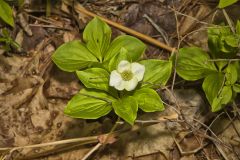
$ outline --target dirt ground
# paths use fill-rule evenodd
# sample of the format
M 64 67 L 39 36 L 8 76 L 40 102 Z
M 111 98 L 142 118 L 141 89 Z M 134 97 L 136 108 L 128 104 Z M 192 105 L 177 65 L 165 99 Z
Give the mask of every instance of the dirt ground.
M 79 160 L 85 156 L 89 159 L 112 160 L 209 160 L 217 159 L 234 160 L 240 159 L 240 114 L 234 112 L 230 107 L 220 112 L 212 113 L 209 105 L 201 88 L 201 82 L 185 82 L 177 76 L 174 83 L 172 77 L 166 88 L 159 88 L 159 93 L 167 104 L 164 112 L 146 113 L 140 112 L 133 128 L 123 122 L 119 124 L 114 135 L 109 138 L 108 144 L 98 146 L 99 142 L 112 128 L 118 116 L 113 113 L 96 120 L 73 119 L 64 115 L 63 110 L 70 98 L 80 90 L 82 85 L 73 73 L 64 72 L 57 68 L 51 60 L 51 56 L 58 46 L 75 39 L 81 39 L 83 30 L 87 23 L 92 17 L 79 12 L 78 7 L 83 7 L 96 14 L 142 33 L 175 48 L 192 45 L 202 47 L 207 50 L 207 27 L 211 24 L 217 24 L 226 20 L 221 10 L 216 9 L 218 0 L 96 0 L 52 1 L 51 8 L 51 15 L 46 18 L 46 4 L 44 0 L 26 1 L 25 6 L 20 9 L 14 4 L 15 28 L 9 30 L 13 38 L 21 45 L 22 49 L 6 53 L 0 48 L 0 159 L 27 160 Z M 152 58 L 169 59 L 170 52 L 146 42 L 148 47 L 144 59 Z M 240 18 L 240 2 L 225 10 L 234 22 Z M 125 33 L 116 28 L 112 27 L 114 37 Z M 239 96 L 237 104 L 239 109 Z M 95 151 L 94 154 L 88 151 Z

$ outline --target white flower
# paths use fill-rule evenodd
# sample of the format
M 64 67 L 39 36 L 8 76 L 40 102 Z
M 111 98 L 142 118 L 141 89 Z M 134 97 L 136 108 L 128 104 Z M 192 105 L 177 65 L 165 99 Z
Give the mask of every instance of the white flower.
M 124 60 L 122 60 L 118 65 L 117 70 L 114 70 L 111 72 L 109 85 L 112 86 L 118 90 L 122 90 L 126 89 L 127 91 L 131 91 L 135 89 L 139 81 L 141 81 L 143 78 L 145 70 L 145 66 L 135 62 L 133 63 L 129 63 L 128 61 Z

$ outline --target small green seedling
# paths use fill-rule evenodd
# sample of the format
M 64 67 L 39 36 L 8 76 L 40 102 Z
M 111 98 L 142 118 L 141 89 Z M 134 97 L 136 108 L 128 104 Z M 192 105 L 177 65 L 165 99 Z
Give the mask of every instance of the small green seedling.
M 52 59 L 57 66 L 61 69 L 68 72 L 75 72 L 77 76 L 84 86 L 85 87 L 69 101 L 64 111 L 66 115 L 76 118 L 95 119 L 106 115 L 113 110 L 120 117 L 133 126 L 133 124 L 137 116 L 138 108 L 146 112 L 164 111 L 164 106 L 160 97 L 154 88 L 160 87 L 166 84 L 172 72 L 172 61 L 152 59 L 146 60 L 141 60 L 141 57 L 146 48 L 145 44 L 136 38 L 128 35 L 122 35 L 111 41 L 111 28 L 105 23 L 96 17 L 88 23 L 83 33 L 83 37 L 84 43 L 79 40 L 75 40 L 61 45 L 55 52 L 52 57 Z
M 5 29 L 2 29 L 2 31 L 0 35 L 0 42 L 2 45 L 2 50 L 3 48 L 5 52 L 7 52 L 11 51 L 11 48 L 19 49 L 20 48 L 19 44 L 12 39 L 7 29 L 3 28 Z
M 177 72 L 179 76 L 186 80 L 193 81 L 198 80 L 204 78 L 203 82 L 202 87 L 211 106 L 213 112 L 219 111 L 227 104 L 233 101 L 237 93 L 240 93 L 240 59 L 237 59 L 237 53 L 239 53 L 240 47 L 240 21 L 238 21 L 235 29 L 235 33 L 233 33 L 228 26 L 221 26 L 208 29 L 208 41 L 209 53 L 205 52 L 201 48 L 195 47 L 182 48 L 179 50 L 179 54 L 177 62 Z

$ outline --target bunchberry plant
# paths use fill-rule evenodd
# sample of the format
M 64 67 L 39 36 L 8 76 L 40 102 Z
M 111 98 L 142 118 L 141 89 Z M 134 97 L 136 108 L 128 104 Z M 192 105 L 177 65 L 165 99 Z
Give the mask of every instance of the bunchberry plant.
M 202 87 L 206 95 L 207 99 L 211 106 L 213 112 L 221 110 L 224 106 L 233 101 L 237 94 L 240 93 L 240 60 L 238 57 L 237 59 L 240 48 L 240 21 L 238 21 L 236 25 L 235 32 L 232 32 L 230 28 L 226 26 L 213 27 L 208 29 L 208 43 L 209 53 L 206 52 L 200 48 L 196 47 L 192 47 L 184 48 L 180 49 L 177 61 L 177 72 L 179 76 L 186 80 L 193 81 L 198 80 L 204 78 L 203 82 Z
M 145 44 L 136 38 L 128 35 L 122 35 L 111 41 L 111 28 L 105 23 L 96 17 L 88 23 L 83 33 L 83 42 L 76 40 L 61 45 L 55 52 L 52 57 L 52 59 L 57 66 L 61 69 L 68 72 L 75 72 L 77 76 L 84 86 L 85 87 L 69 101 L 64 111 L 66 115 L 76 118 L 95 119 L 106 115 L 113 110 L 120 117 L 130 124 L 133 124 L 137 116 L 137 112 L 139 108 L 146 112 L 164 111 L 164 106 L 160 97 L 154 88 L 158 88 L 166 84 L 172 72 L 172 61 L 154 59 L 144 60 L 140 59 L 146 48 Z

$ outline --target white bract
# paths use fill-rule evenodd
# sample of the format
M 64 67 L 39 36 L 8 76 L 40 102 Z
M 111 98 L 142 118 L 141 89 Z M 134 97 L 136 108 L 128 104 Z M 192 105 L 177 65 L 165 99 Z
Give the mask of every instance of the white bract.
M 118 90 L 122 90 L 126 89 L 127 91 L 131 91 L 135 89 L 139 81 L 141 81 L 143 78 L 145 70 L 145 66 L 135 62 L 133 63 L 131 63 L 125 60 L 122 60 L 118 65 L 117 70 L 114 70 L 111 72 L 109 85 L 112 86 Z

